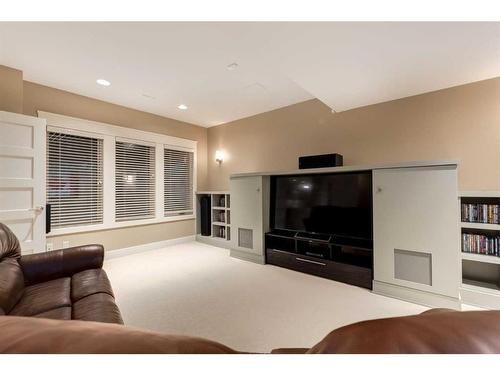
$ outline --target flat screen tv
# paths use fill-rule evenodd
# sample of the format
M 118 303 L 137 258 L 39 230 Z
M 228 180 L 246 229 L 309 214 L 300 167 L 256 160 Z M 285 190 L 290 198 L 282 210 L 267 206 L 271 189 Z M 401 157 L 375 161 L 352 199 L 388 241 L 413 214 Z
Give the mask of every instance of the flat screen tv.
M 271 225 L 273 229 L 280 229 L 321 234 L 335 235 L 370 240 L 372 239 L 372 173 L 368 172 L 356 172 L 329 174 L 317 174 L 277 176 L 272 177 Z

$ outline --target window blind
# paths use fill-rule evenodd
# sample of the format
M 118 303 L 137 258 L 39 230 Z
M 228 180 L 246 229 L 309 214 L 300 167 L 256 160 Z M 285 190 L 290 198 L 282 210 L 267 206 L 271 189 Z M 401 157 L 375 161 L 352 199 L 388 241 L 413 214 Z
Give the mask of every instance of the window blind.
M 193 162 L 194 156 L 193 152 L 175 150 L 164 148 L 164 208 L 165 216 L 185 215 L 193 213 Z
M 51 205 L 51 228 L 61 228 L 93 224 L 103 223 L 103 189 L 102 185 L 103 173 L 103 140 L 99 139 L 53 132 L 47 132 L 47 203 Z
M 155 217 L 155 148 L 151 146 L 126 142 L 116 141 L 116 155 L 115 182 L 116 188 L 115 213 L 116 221 L 123 221 L 145 219 Z

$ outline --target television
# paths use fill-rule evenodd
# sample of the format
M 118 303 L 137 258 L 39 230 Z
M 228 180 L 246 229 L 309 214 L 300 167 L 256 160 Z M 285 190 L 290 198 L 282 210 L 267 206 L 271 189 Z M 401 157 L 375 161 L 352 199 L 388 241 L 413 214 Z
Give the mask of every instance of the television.
M 311 174 L 272 176 L 271 183 L 271 225 L 273 229 L 341 236 L 345 237 L 372 240 L 372 175 L 370 171 L 327 174 Z

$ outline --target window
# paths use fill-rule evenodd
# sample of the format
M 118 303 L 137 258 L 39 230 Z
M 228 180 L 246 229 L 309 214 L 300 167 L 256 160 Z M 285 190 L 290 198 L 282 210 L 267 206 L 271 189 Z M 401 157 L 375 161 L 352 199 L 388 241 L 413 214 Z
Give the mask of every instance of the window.
M 115 178 L 116 189 L 115 202 L 115 215 L 116 221 L 122 221 L 146 219 L 155 217 L 155 147 L 143 144 L 116 141 Z
M 68 234 L 169 222 L 195 218 L 195 208 L 197 141 L 70 117 L 46 112 L 38 111 L 38 116 L 47 119 L 47 203 L 52 204 L 52 227 L 48 237 Z
M 53 228 L 61 228 L 88 225 L 103 223 L 103 189 L 102 185 L 103 173 L 103 143 L 102 139 L 93 138 L 56 132 L 47 132 L 47 203 L 51 205 L 51 224 Z
M 164 148 L 164 216 L 171 216 L 193 214 L 193 162 L 194 158 L 193 152 Z

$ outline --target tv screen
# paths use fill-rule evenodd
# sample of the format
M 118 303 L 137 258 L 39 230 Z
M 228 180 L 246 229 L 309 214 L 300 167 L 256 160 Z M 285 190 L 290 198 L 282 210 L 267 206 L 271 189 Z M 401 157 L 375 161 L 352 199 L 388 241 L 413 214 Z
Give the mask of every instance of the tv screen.
M 273 176 L 272 181 L 272 224 L 273 228 L 322 234 L 330 234 L 363 239 L 372 239 L 372 179 L 371 172 L 356 172 L 354 173 L 320 174 L 285 176 Z

